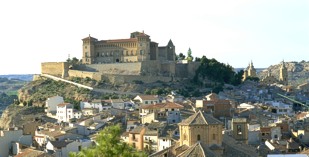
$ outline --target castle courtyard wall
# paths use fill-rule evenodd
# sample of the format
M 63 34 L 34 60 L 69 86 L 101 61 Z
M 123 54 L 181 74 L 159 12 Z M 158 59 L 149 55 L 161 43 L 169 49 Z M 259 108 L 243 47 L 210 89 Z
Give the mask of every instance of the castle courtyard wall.
M 141 63 L 139 62 L 135 62 L 137 63 L 122 63 L 104 64 L 98 64 L 82 65 L 78 65 L 74 67 L 74 69 L 84 71 L 96 72 L 112 74 L 116 74 L 133 75 L 139 75 L 141 70 Z

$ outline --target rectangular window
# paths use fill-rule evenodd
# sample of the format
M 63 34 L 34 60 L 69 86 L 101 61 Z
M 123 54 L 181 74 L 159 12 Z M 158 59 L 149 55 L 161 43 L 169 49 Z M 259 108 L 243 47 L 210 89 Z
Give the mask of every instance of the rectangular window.
M 213 140 L 216 140 L 216 134 L 213 134 Z
M 240 135 L 242 134 L 242 130 L 241 125 L 237 125 L 237 134 Z

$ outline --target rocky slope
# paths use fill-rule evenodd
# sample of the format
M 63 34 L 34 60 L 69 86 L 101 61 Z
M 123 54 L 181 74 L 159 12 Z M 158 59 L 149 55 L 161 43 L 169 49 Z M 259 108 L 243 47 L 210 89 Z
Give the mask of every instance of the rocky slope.
M 309 81 L 309 62 L 303 61 L 301 62 L 285 62 L 285 65 L 288 70 L 289 84 L 296 86 L 298 85 L 306 82 Z M 274 65 L 272 65 L 258 74 L 258 75 L 260 78 L 264 78 L 267 74 L 269 70 L 271 70 L 271 74 L 276 78 L 279 78 L 279 72 L 281 65 L 281 63 Z
M 15 105 L 11 104 L 13 105 L 9 105 L 3 113 L 0 119 L 0 128 L 5 129 L 9 128 L 10 127 L 16 127 L 14 126 L 20 127 L 24 124 L 30 121 L 33 121 L 35 118 L 44 116 L 44 110 L 43 108 L 33 107 L 24 107 Z

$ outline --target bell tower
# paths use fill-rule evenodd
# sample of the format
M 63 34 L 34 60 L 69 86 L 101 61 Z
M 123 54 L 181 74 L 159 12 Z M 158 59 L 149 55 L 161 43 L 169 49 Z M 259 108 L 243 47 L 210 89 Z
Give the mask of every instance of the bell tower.
M 245 143 L 248 143 L 248 123 L 246 119 L 247 118 L 233 118 L 232 121 L 232 130 L 233 136 L 237 141 L 241 141 Z
M 284 85 L 288 85 L 288 74 L 287 69 L 285 65 L 285 63 L 283 60 L 280 68 L 280 74 L 279 79 L 280 83 Z

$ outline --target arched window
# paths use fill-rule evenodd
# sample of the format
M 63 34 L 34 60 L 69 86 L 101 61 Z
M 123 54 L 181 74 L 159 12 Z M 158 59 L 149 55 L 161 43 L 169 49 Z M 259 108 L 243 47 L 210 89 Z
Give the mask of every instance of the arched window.
M 198 134 L 197 136 L 197 140 L 200 141 L 200 135 Z
M 131 55 L 133 55 L 133 50 L 131 50 Z

